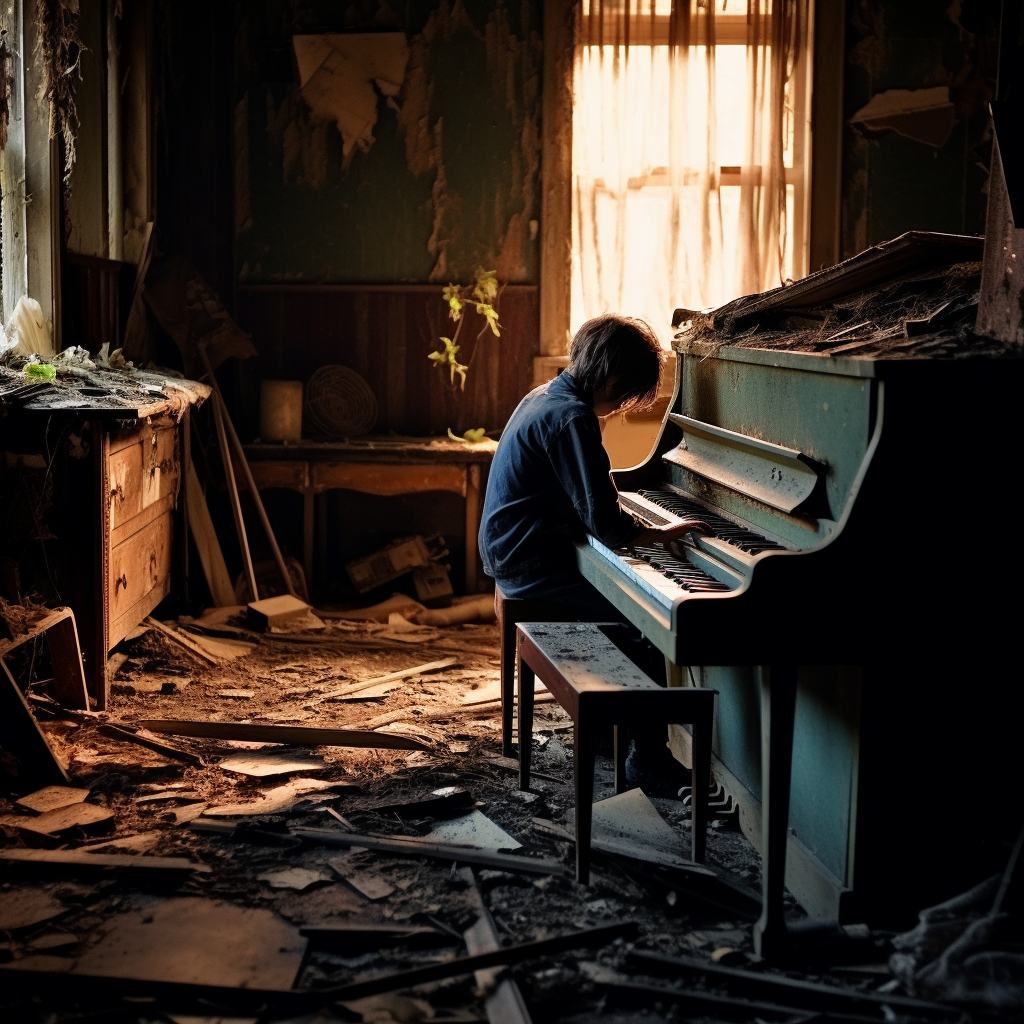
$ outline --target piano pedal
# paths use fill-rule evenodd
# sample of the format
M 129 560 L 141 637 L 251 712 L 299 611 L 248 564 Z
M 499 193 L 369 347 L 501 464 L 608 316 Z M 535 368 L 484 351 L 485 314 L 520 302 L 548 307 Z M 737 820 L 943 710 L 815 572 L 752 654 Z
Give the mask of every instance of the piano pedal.
M 708 811 L 708 818 L 713 824 L 716 820 L 721 823 L 716 827 L 720 829 L 727 828 L 731 830 L 739 828 L 739 820 L 738 807 L 732 795 L 727 793 L 720 782 L 713 780 L 709 788 Z M 692 807 L 692 787 L 683 787 L 679 792 L 679 797 L 687 808 Z

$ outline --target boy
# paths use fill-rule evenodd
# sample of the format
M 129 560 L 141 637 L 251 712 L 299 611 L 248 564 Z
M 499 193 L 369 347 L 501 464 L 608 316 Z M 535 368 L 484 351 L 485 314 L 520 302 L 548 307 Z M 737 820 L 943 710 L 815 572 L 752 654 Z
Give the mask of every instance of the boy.
M 528 394 L 515 410 L 502 435 L 489 475 L 479 537 L 483 566 L 505 596 L 568 604 L 581 621 L 622 621 L 621 613 L 581 576 L 576 565 L 573 544 L 589 532 L 611 548 L 675 541 L 689 532 L 708 530 L 699 520 L 662 528 L 644 527 L 620 507 L 610 475 L 610 462 L 601 440 L 601 419 L 617 412 L 649 407 L 656 398 L 663 356 L 657 338 L 644 322 L 607 313 L 584 324 L 572 341 L 569 365 L 558 377 Z M 633 781 L 647 775 L 678 774 L 679 765 L 666 752 L 663 726 L 642 737 L 631 757 Z M 636 632 L 635 641 L 624 645 L 624 652 L 655 680 L 664 682 L 664 661 L 655 649 Z

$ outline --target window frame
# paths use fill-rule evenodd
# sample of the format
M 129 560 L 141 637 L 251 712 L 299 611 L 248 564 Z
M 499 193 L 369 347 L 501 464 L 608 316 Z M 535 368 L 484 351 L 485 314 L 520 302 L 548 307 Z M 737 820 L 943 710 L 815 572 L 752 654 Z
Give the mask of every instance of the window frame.
M 538 383 L 551 378 L 553 368 L 565 364 L 569 341 L 571 273 L 572 139 L 573 62 L 580 35 L 580 0 L 548 0 L 544 6 L 544 40 L 542 150 L 542 190 L 540 270 L 540 355 L 534 362 L 534 380 Z M 810 88 L 811 96 L 800 96 L 801 106 L 809 112 L 810 124 L 803 152 L 794 151 L 792 173 L 804 176 L 803 201 L 794 208 L 794 234 L 804 240 L 804 251 L 799 260 L 794 247 L 794 265 L 816 270 L 839 262 L 840 246 L 842 113 L 845 13 L 843 7 L 825 0 L 817 0 L 811 5 L 812 65 L 801 77 L 803 90 Z M 715 20 L 733 34 L 732 19 L 745 17 L 729 15 Z M 721 32 L 715 32 L 719 42 L 724 42 Z

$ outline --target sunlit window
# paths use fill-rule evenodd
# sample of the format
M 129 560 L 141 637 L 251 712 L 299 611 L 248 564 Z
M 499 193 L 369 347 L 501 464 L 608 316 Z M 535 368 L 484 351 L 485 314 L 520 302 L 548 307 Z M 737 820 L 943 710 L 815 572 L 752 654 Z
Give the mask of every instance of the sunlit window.
M 773 45 L 771 6 L 764 0 L 753 22 L 739 0 L 715 0 L 713 20 L 701 3 L 680 0 L 594 5 L 585 0 L 574 77 L 572 331 L 590 317 L 609 310 L 645 317 L 667 345 L 674 308 L 705 309 L 806 274 L 809 129 L 809 15 L 786 26 L 788 48 Z M 788 4 L 788 16 L 809 4 Z M 775 51 L 784 50 L 785 67 L 781 67 Z

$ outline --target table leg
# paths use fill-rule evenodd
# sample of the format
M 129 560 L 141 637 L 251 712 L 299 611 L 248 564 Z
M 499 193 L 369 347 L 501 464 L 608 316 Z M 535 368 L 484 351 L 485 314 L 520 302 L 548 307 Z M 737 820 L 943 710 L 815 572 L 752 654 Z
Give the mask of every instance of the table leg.
M 467 467 L 465 506 L 465 528 L 466 532 L 465 543 L 465 586 L 467 594 L 474 594 L 478 592 L 477 549 L 477 536 L 479 528 L 481 471 L 479 465 L 473 463 Z
M 783 914 L 783 895 L 787 844 L 797 671 L 796 665 L 774 665 L 768 670 L 761 668 L 762 777 L 762 913 L 753 930 L 754 949 L 757 954 L 766 957 L 778 957 L 787 948 L 788 930 Z
M 315 495 L 312 483 L 309 463 L 304 463 L 303 493 L 303 565 L 308 596 L 312 601 L 313 587 L 315 508 Z

